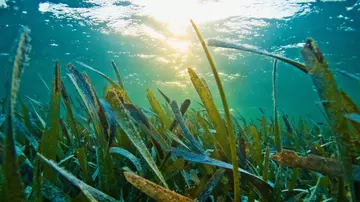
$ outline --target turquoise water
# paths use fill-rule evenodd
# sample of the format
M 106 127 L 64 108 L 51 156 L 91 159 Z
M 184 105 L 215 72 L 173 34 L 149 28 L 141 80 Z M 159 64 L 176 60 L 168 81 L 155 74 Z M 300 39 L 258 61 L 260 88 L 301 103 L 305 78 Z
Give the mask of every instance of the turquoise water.
M 313 37 L 321 48 L 332 70 L 341 69 L 354 74 L 359 73 L 360 56 L 360 5 L 354 1 L 326 0 L 322 1 L 302 0 L 254 0 L 250 1 L 228 0 L 179 1 L 143 0 L 134 1 L 98 0 L 78 1 L 66 0 L 50 1 L 29 0 L 19 1 L 7 1 L 7 8 L 0 9 L 0 61 L 1 67 L 0 81 L 5 81 L 8 77 L 6 73 L 12 65 L 9 61 L 14 54 L 16 41 L 19 35 L 19 25 L 27 25 L 32 31 L 32 49 L 29 64 L 24 73 L 21 88 L 21 97 L 26 95 L 47 103 L 50 96 L 46 88 L 39 78 L 39 73 L 49 86 L 53 73 L 54 60 L 59 59 L 64 71 L 62 72 L 65 82 L 70 83 L 65 71 L 65 65 L 70 62 L 81 69 L 77 62 L 82 62 L 105 73 L 114 79 L 116 78 L 109 61 L 114 60 L 118 67 L 128 93 L 134 103 L 147 107 L 146 88 L 153 89 L 160 101 L 161 97 L 155 89 L 159 88 L 171 98 L 181 101 L 189 97 L 193 102 L 192 107 L 200 107 L 195 101 L 199 99 L 189 79 L 186 68 L 195 68 L 198 73 L 206 79 L 218 104 L 220 99 L 209 65 L 189 21 L 191 17 L 198 25 L 205 39 L 215 38 L 237 43 L 253 45 L 297 61 L 303 62 L 299 51 L 304 44 L 306 37 Z M 257 55 L 231 50 L 210 48 L 221 76 L 227 95 L 230 107 L 237 110 L 245 117 L 254 118 L 260 116 L 260 106 L 270 115 L 273 108 L 271 95 L 272 91 L 271 80 L 272 60 Z M 288 65 L 280 62 L 278 69 L 277 86 L 279 109 L 292 116 L 309 116 L 316 121 L 322 121 L 322 116 L 315 103 L 318 99 L 314 86 L 308 76 Z M 347 92 L 356 102 L 360 103 L 359 84 L 340 75 L 336 75 L 339 86 Z M 87 72 L 99 93 L 108 83 L 92 72 Z M 4 88 L 0 88 L 0 98 L 5 96 Z

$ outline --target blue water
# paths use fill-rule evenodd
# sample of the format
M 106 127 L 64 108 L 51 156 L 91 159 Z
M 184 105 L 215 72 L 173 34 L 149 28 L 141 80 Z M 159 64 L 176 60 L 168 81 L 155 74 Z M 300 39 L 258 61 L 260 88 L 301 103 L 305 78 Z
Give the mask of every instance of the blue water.
M 152 0 L 124 1 L 89 0 L 85 1 L 62 0 L 54 1 L 25 0 L 7 1 L 7 8 L 0 9 L 0 59 L 1 69 L 0 80 L 4 83 L 7 78 L 6 72 L 11 68 L 11 60 L 15 51 L 20 25 L 27 25 L 32 31 L 32 50 L 29 64 L 24 73 L 20 92 L 22 97 L 26 95 L 47 103 L 50 95 L 38 76 L 39 73 L 50 86 L 53 73 L 54 60 L 59 59 L 63 70 L 62 74 L 66 84 L 70 84 L 64 66 L 70 62 L 81 69 L 76 62 L 80 61 L 107 74 L 112 78 L 116 78 L 109 61 L 114 60 L 118 66 L 126 89 L 133 103 L 147 107 L 146 88 L 151 88 L 158 98 L 163 101 L 155 88 L 159 88 L 171 98 L 181 101 L 188 97 L 193 101 L 200 100 L 191 84 L 186 69 L 192 67 L 204 77 L 212 90 L 213 96 L 220 107 L 220 100 L 209 65 L 189 21 L 191 17 L 198 25 L 205 39 L 213 38 L 225 40 L 230 42 L 254 45 L 271 52 L 302 62 L 300 51 L 307 36 L 315 39 L 323 52 L 332 70 L 341 69 L 354 74 L 360 73 L 360 6 L 355 1 L 269 0 L 240 1 L 236 0 L 170 1 Z M 231 108 L 236 109 L 245 117 L 254 118 L 260 116 L 259 107 L 264 108 L 268 116 L 272 114 L 272 87 L 271 82 L 272 60 L 261 56 L 230 50 L 210 48 L 221 76 Z M 278 108 L 292 116 L 307 116 L 316 121 L 322 121 L 322 115 L 315 103 L 318 99 L 315 89 L 309 77 L 291 66 L 280 62 L 277 76 Z M 359 84 L 340 75 L 335 74 L 339 87 L 345 90 L 356 102 L 360 103 Z M 87 72 L 100 95 L 107 82 L 92 72 Z M 5 97 L 5 90 L 0 87 L 0 97 Z M 194 101 L 192 107 L 200 107 Z

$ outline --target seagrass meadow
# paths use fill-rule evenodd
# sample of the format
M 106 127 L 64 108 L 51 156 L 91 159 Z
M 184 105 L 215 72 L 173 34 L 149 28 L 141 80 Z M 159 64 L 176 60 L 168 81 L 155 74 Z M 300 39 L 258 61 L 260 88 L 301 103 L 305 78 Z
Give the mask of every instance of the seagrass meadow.
M 210 89 L 205 80 L 198 75 L 194 69 L 186 69 L 190 80 L 198 95 L 200 108 L 193 108 L 192 103 L 196 101 L 185 98 L 177 102 L 160 89 L 146 89 L 146 97 L 151 107 L 147 109 L 133 104 L 114 61 L 103 61 L 114 69 L 115 81 L 99 70 L 84 64 L 72 64 L 57 60 L 53 66 L 52 84 L 47 88 L 51 93 L 50 103 L 41 103 L 34 99 L 23 100 L 18 97 L 19 85 L 28 85 L 21 81 L 21 76 L 28 63 L 28 55 L 31 50 L 31 30 L 23 26 L 18 43 L 12 70 L 12 78 L 8 86 L 8 96 L 1 100 L 0 123 L 1 128 L 0 143 L 1 162 L 0 167 L 0 201 L 219 201 L 360 201 L 360 110 L 348 94 L 338 87 L 326 59 L 315 41 L 310 38 L 304 39 L 305 45 L 297 50 L 302 54 L 303 64 L 275 54 L 246 46 L 213 39 L 205 41 L 195 23 L 191 20 L 193 31 L 204 51 L 203 57 L 207 59 L 218 89 Z M 235 117 L 228 104 L 225 91 L 213 58 L 208 50 L 214 47 L 254 53 L 274 59 L 272 74 L 273 102 L 273 112 L 269 115 L 263 111 L 258 120 Z M 290 67 L 296 68 L 299 74 L 306 74 L 315 85 L 320 100 L 319 107 L 326 121 L 323 125 L 302 117 L 294 119 L 277 109 L 276 72 L 278 63 L 286 63 Z M 96 73 L 109 83 L 102 92 L 96 91 L 88 72 Z M 360 82 L 359 77 L 340 69 L 337 73 L 348 79 Z M 220 94 L 221 106 L 214 105 L 213 94 Z M 64 85 L 63 76 L 69 77 L 72 85 Z M 85 71 L 80 72 L 77 65 L 85 66 Z M 76 89 L 76 94 L 69 94 L 69 88 Z M 155 97 L 154 91 L 159 91 L 160 97 Z

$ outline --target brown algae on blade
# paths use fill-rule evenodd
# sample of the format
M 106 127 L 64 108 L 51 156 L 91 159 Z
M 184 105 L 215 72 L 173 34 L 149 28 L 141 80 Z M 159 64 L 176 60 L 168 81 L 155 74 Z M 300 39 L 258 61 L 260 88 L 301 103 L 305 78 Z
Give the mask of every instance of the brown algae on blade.
M 332 73 L 328 67 L 327 61 L 325 59 L 319 48 L 313 39 L 308 38 L 304 47 L 301 52 L 306 65 L 309 70 L 308 74 L 309 74 L 313 81 L 324 108 L 330 125 L 334 133 L 335 138 L 339 152 L 339 156 L 343 163 L 345 172 L 345 178 L 347 179 L 351 189 L 352 197 L 355 200 L 354 196 L 352 174 L 352 150 L 353 152 L 352 144 L 350 138 L 350 134 L 347 120 L 345 118 L 343 112 L 343 106 L 340 93 L 337 87 L 336 82 Z
M 18 95 L 22 73 L 27 62 L 29 53 L 31 48 L 29 43 L 30 41 L 30 29 L 24 27 L 22 32 L 20 38 L 17 49 L 17 53 L 15 57 L 13 68 L 11 86 L 10 93 L 11 93 L 8 105 L 8 111 L 6 117 L 7 124 L 5 144 L 5 150 L 3 158 L 4 162 L 3 167 L 4 165 L 3 171 L 5 179 L 5 192 L 7 200 L 20 201 L 25 201 L 24 189 L 20 172 L 18 161 L 16 154 L 15 147 L 15 131 L 13 127 L 13 119 L 15 115 L 15 107 Z
M 159 202 L 192 202 L 195 201 L 179 194 L 154 183 L 148 180 L 136 175 L 129 172 L 124 172 L 125 177 L 127 181 L 137 188 L 142 192 Z
M 289 150 L 283 150 L 283 151 L 272 156 L 272 160 L 282 166 L 287 166 L 295 168 L 302 168 L 307 169 L 324 174 L 324 175 L 337 176 L 339 177 L 344 176 L 345 173 L 344 173 L 341 162 L 333 159 L 321 157 L 321 156 L 310 155 L 306 157 L 301 157 L 296 154 L 296 152 Z

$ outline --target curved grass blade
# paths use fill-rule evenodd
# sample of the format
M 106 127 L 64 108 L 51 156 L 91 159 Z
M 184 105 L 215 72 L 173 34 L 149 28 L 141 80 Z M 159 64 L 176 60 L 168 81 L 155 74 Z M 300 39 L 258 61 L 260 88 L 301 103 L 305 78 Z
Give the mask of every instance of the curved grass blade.
M 4 187 L 5 183 L 5 179 L 3 171 L 3 165 L 0 165 L 0 198 L 2 199 L 6 199 L 5 186 Z
M 34 160 L 34 167 L 33 178 L 32 193 L 33 191 L 32 197 L 32 201 L 37 202 L 42 202 L 43 200 L 43 199 L 41 195 L 41 169 L 39 157 Z
M 221 178 L 225 172 L 225 169 L 221 168 L 220 168 L 216 170 L 216 171 L 207 183 L 204 190 L 203 190 L 197 198 L 197 201 L 204 202 L 205 202 L 211 193 L 215 188 Z
M 37 150 L 39 145 L 37 141 L 31 133 L 29 132 L 27 127 L 19 120 L 15 118 L 14 120 L 14 124 L 16 132 L 22 133 L 33 148 L 36 152 Z
M 80 167 L 82 171 L 84 181 L 89 185 L 91 185 L 93 184 L 92 180 L 91 175 L 88 164 L 87 156 L 85 150 L 86 152 L 86 148 L 85 147 L 81 147 L 76 149 L 76 155 L 79 162 Z
M 171 101 L 169 97 L 164 94 L 159 88 L 157 88 L 158 90 L 164 98 L 169 105 Z
M 208 45 L 211 46 L 217 47 L 234 49 L 244 51 L 258 54 L 274 58 L 289 64 L 297 68 L 303 72 L 307 74 L 308 72 L 308 68 L 304 65 L 292 60 L 285 58 L 284 57 L 269 53 L 265 51 L 260 50 L 256 48 L 250 47 L 245 46 L 247 45 L 235 44 L 234 44 L 218 40 L 214 39 L 210 39 L 209 41 L 208 39 Z
M 77 145 L 80 146 L 80 136 L 76 126 L 76 123 L 71 105 L 71 101 L 69 96 L 67 92 L 64 83 L 63 85 L 63 81 L 61 81 L 61 91 L 62 99 L 65 105 L 66 109 L 68 123 L 70 127 L 71 132 L 74 136 L 76 141 L 77 141 Z
M 97 112 L 97 116 L 100 124 L 103 130 L 103 135 L 105 135 L 105 138 L 109 139 L 110 131 L 110 129 L 107 116 L 104 109 L 103 105 L 101 105 L 100 101 L 90 80 L 86 73 L 84 71 L 83 76 L 83 77 L 88 86 L 89 86 L 92 98 L 93 98 L 96 112 Z M 98 146 L 102 146 L 104 145 L 100 145 Z
M 18 91 L 20 86 L 21 78 L 21 76 L 27 63 L 29 59 L 28 53 L 29 54 L 31 49 L 30 42 L 31 41 L 30 34 L 30 29 L 26 27 L 23 27 L 22 33 L 21 33 L 17 49 L 17 51 L 14 62 L 13 67 L 11 86 L 10 105 L 10 113 L 15 114 L 14 110 L 18 95 Z
M 124 89 L 123 83 L 120 76 L 118 69 L 114 61 L 111 61 L 112 66 L 116 74 L 119 84 L 120 88 L 123 89 Z
M 282 199 L 281 190 L 283 177 L 282 179 L 282 168 L 280 165 L 277 169 L 277 171 L 276 176 L 274 189 L 273 194 L 274 202 L 279 202 L 283 201 Z
M 77 63 L 90 70 L 98 74 L 107 80 L 112 86 L 114 88 L 120 91 L 124 97 L 124 100 L 127 100 L 130 104 L 130 100 L 126 94 L 125 90 L 117 85 L 113 80 L 100 71 L 93 68 L 89 66 L 82 62 L 76 61 Z
M 34 111 L 36 116 L 40 122 L 43 130 L 44 129 L 46 128 L 46 123 L 42 117 L 40 115 L 34 106 L 32 101 L 30 101 L 30 105 L 33 110 Z
M 311 202 L 313 197 L 314 197 L 314 196 L 319 185 L 322 177 L 320 176 L 318 176 L 317 182 L 314 189 L 312 191 L 310 196 L 307 201 L 307 202 Z
M 185 138 L 190 141 L 190 142 L 197 151 L 204 155 L 205 155 L 205 152 L 202 147 L 192 134 L 191 135 L 190 131 L 186 125 L 184 120 L 181 114 L 177 104 L 176 101 L 172 101 L 171 103 L 171 107 L 175 115 L 177 122 L 179 123 L 180 127 L 182 130 Z
M 360 123 L 360 114 L 352 113 L 348 114 L 345 114 L 344 116 L 349 119 L 358 123 Z
M 156 113 L 159 117 L 162 124 L 167 128 L 169 128 L 171 123 L 171 120 L 166 115 L 161 107 L 159 102 L 156 99 L 152 92 L 148 87 L 146 90 L 147 94 L 147 98 L 151 106 L 153 112 Z
M 353 80 L 356 80 L 354 81 L 360 82 L 360 77 L 358 76 L 345 71 L 345 70 L 336 69 L 336 73 L 337 72 L 342 75 Z
M 96 136 L 97 148 L 96 156 L 99 166 L 100 186 L 102 190 L 109 193 L 115 181 L 113 177 L 113 169 L 111 168 L 111 164 L 108 153 L 105 150 L 107 149 L 105 141 L 105 134 L 108 134 L 106 124 L 106 116 L 104 112 L 99 103 L 99 100 L 95 93 L 94 89 L 89 79 L 86 74 L 82 75 L 70 64 L 68 64 L 68 68 L 71 73 L 69 76 L 74 85 L 76 89 L 80 95 L 85 105 L 94 127 Z
M 194 162 L 215 166 L 232 170 L 234 168 L 231 164 L 211 158 L 207 156 L 195 154 L 196 153 L 189 152 L 175 148 L 171 148 L 170 150 L 172 155 L 179 157 L 183 157 L 184 160 Z M 243 178 L 245 180 L 249 181 L 257 190 L 263 197 L 263 198 L 272 199 L 273 185 L 266 182 L 264 180 L 257 176 L 247 171 L 240 168 L 238 170 Z
M 52 202 L 70 202 L 71 200 L 69 196 L 60 189 L 57 187 L 55 185 L 45 178 L 42 178 L 41 182 L 42 186 L 40 190 L 41 196 L 41 198 L 35 199 L 32 200 L 41 202 L 46 201 L 44 198 Z
M 190 106 L 191 102 L 189 99 L 186 99 L 182 104 L 180 108 L 181 114 L 184 115 L 189 106 Z M 169 105 L 171 101 L 169 97 L 167 97 L 159 88 L 158 90 L 164 98 Z M 176 119 L 174 119 L 169 129 L 171 130 L 169 131 L 174 131 L 172 130 L 176 127 L 177 123 Z
M 233 169 L 234 191 L 234 200 L 237 201 L 241 201 L 240 192 L 240 177 L 237 170 L 238 170 L 238 159 L 236 149 L 236 143 L 235 136 L 232 124 L 231 116 L 226 97 L 225 92 L 218 73 L 216 69 L 215 64 L 212 58 L 205 42 L 202 37 L 200 32 L 197 27 L 195 23 L 191 20 L 192 25 L 198 37 L 199 41 L 200 41 L 208 59 L 212 71 L 216 81 L 225 113 L 225 117 L 227 125 L 227 131 L 229 135 L 230 148 L 231 154 L 231 160 L 233 165 Z
M 152 182 L 134 174 L 128 172 L 124 172 L 125 177 L 127 181 L 137 188 L 142 192 L 159 202 L 190 202 L 195 201 L 170 190 L 162 187 Z
M 265 157 L 264 162 L 265 160 L 264 165 L 262 172 L 262 177 L 264 181 L 267 181 L 268 179 L 269 167 L 270 155 L 270 151 L 269 147 L 266 147 Z
M 281 150 L 281 141 L 279 124 L 278 119 L 277 105 L 276 96 L 276 81 L 277 63 L 277 59 L 275 59 L 273 67 L 272 79 L 273 89 L 273 96 L 274 114 L 274 129 L 275 145 L 278 152 L 282 151 Z
M 146 146 L 142 140 L 142 139 L 139 132 L 134 124 L 131 120 L 130 116 L 127 111 L 124 107 L 123 105 L 119 106 L 121 107 L 127 117 L 127 120 L 117 120 L 118 125 L 119 125 L 129 139 L 132 143 L 137 149 L 148 164 L 166 188 L 168 187 L 168 186 L 165 180 L 153 159 L 149 151 L 148 151 Z
M 360 110 L 359 109 L 354 102 L 350 97 L 350 96 L 345 93 L 344 91 L 340 90 L 341 97 L 343 102 L 344 109 L 346 114 L 345 117 L 347 117 L 347 114 L 360 114 Z M 357 122 L 353 120 L 350 120 L 351 124 L 355 130 L 355 134 L 356 133 L 354 138 L 357 139 L 359 139 L 360 137 L 360 124 Z
M 20 98 L 20 100 L 21 107 L 23 118 L 23 122 L 28 130 L 31 130 L 32 128 L 32 127 L 31 123 L 28 109 L 22 101 Z
M 72 184 L 81 190 L 84 195 L 86 196 L 89 201 L 99 201 L 116 202 L 116 200 L 108 195 L 88 185 L 74 176 L 73 175 L 57 165 L 56 163 L 46 158 L 42 155 L 38 153 L 37 156 L 44 164 L 49 166 L 50 167 L 65 178 Z
M 109 141 L 110 130 L 108 121 L 107 116 L 103 107 L 100 103 L 99 99 L 96 94 L 93 86 L 89 78 L 84 71 L 83 76 L 86 83 L 90 88 L 91 96 L 94 100 L 95 114 L 96 119 L 93 122 L 97 135 L 97 160 L 99 168 L 100 184 L 101 189 L 107 193 L 109 193 L 112 188 L 116 187 L 116 183 L 114 178 L 114 174 L 110 157 L 107 151 L 108 148 L 105 141 L 106 137 Z
M 6 197 L 8 201 L 25 201 L 24 189 L 21 177 L 20 170 L 16 154 L 14 134 L 13 123 L 13 118 L 15 114 L 15 107 L 18 95 L 20 84 L 22 74 L 26 63 L 28 59 L 28 54 L 30 51 L 30 44 L 29 46 L 30 38 L 30 29 L 24 27 L 23 31 L 20 36 L 20 39 L 18 44 L 17 53 L 15 57 L 12 75 L 11 87 L 10 92 L 10 101 L 8 107 L 8 113 L 6 118 L 7 122 L 5 145 L 3 171 L 5 178 L 5 189 Z
M 111 147 L 109 151 L 110 154 L 117 154 L 123 156 L 128 159 L 130 160 L 137 170 L 138 171 L 140 175 L 144 175 L 144 172 L 141 164 L 137 158 L 137 157 L 133 155 L 133 154 L 126 150 L 118 147 Z
M 249 129 L 249 133 L 252 137 L 254 141 L 254 146 L 253 144 L 252 150 L 255 152 L 252 154 L 255 160 L 257 165 L 259 166 L 261 172 L 262 170 L 263 172 L 262 159 L 262 147 L 260 137 L 257 130 L 255 126 L 250 126 Z
M 111 146 L 116 134 L 116 120 L 114 112 L 111 109 L 110 105 L 106 101 L 101 99 L 100 102 L 101 105 L 105 112 L 106 113 L 109 126 L 109 130 L 108 147 L 110 147 Z
M 192 82 L 198 94 L 201 99 L 208 114 L 213 124 L 216 131 L 215 135 L 216 139 L 219 143 L 220 148 L 227 158 L 230 156 L 230 150 L 228 147 L 228 139 L 227 135 L 226 128 L 218 110 L 213 100 L 211 95 L 207 89 L 207 88 L 203 83 L 196 73 L 192 69 L 188 69 L 188 72 L 190 76 Z
M 181 145 L 187 149 L 190 150 L 190 148 L 181 140 L 172 132 L 169 130 L 165 130 L 165 133 L 168 138 L 169 136 L 169 139 L 173 140 Z
M 46 83 L 42 77 L 40 73 L 37 73 L 37 75 L 44 85 L 48 91 L 48 92 L 52 92 L 51 91 L 49 87 Z
M 50 123 L 49 127 L 43 135 L 42 137 L 41 144 L 44 145 L 41 150 L 45 157 L 52 160 L 56 161 L 56 156 L 59 134 L 60 130 L 59 126 L 60 108 L 61 85 L 60 74 L 60 66 L 59 61 L 56 61 L 55 66 L 55 71 L 53 81 L 51 101 L 50 103 L 51 109 L 49 117 L 49 123 Z M 51 168 L 46 166 L 44 169 L 44 176 L 53 183 L 56 179 L 56 175 Z
M 182 104 L 180 108 L 180 111 L 182 115 L 183 116 L 190 105 L 191 103 L 192 102 L 188 99 L 186 99 Z M 175 128 L 177 124 L 176 118 L 172 123 L 169 130 L 172 131 L 173 131 L 174 127 Z
M 80 96 L 84 102 L 85 106 L 89 109 L 93 109 L 94 107 L 94 100 L 92 96 L 90 88 L 85 81 L 81 73 L 77 71 L 73 65 L 69 63 L 67 66 L 67 68 L 70 72 L 72 74 L 68 74 L 69 77 L 74 85 Z

